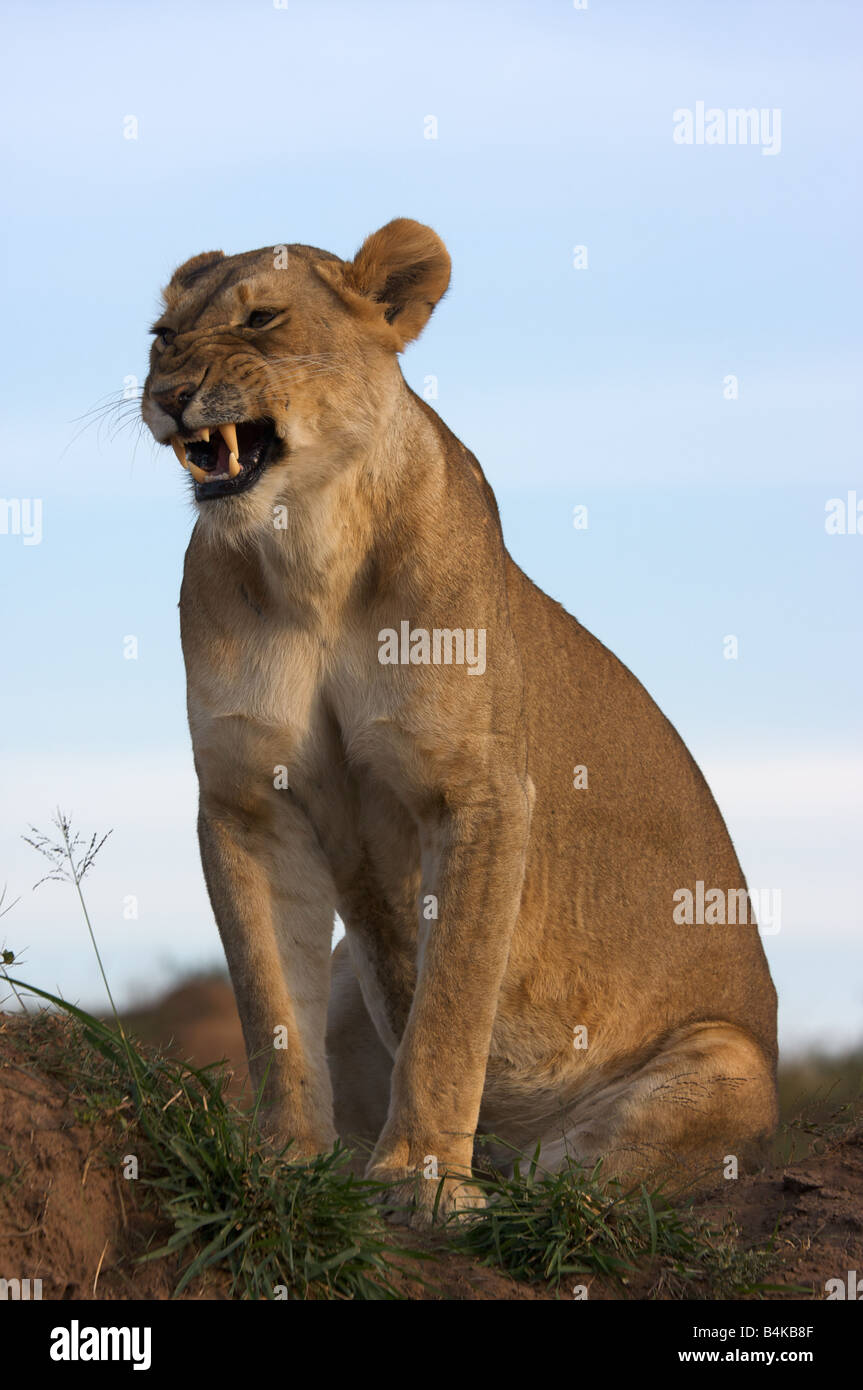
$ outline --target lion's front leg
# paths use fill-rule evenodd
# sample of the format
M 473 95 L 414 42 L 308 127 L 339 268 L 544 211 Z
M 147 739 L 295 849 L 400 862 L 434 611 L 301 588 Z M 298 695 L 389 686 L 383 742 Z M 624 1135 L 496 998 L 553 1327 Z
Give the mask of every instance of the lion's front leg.
M 277 818 L 213 801 L 202 793 L 198 829 L 205 877 L 226 955 L 239 1010 L 255 1093 L 263 1088 L 259 1116 L 263 1129 L 280 1142 L 292 1141 L 290 1156 L 305 1157 L 330 1148 L 335 1138 L 331 1084 L 325 1054 L 325 1028 L 329 992 L 334 890 L 328 869 L 310 827 L 300 811 L 288 806 Z
M 482 1199 L 470 1181 L 473 1146 L 498 999 L 520 903 L 529 820 L 528 801 L 523 785 L 514 779 L 486 787 L 483 801 L 454 810 L 423 830 L 424 898 L 433 893 L 438 901 L 438 917 L 422 921 L 418 953 L 418 979 L 410 1014 L 394 1064 L 388 1117 L 369 1165 L 368 1176 L 396 1183 L 392 1206 L 409 1202 L 413 1208 L 412 1225 L 423 1225 L 438 1217 L 476 1205 Z

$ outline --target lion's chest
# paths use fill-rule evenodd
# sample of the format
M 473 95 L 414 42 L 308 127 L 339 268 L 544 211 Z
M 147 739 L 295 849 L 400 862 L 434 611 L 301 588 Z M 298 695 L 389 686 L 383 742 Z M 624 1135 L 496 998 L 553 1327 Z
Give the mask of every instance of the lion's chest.
M 378 660 L 375 635 L 351 624 L 333 635 L 323 623 L 304 627 L 277 622 L 251 609 L 243 614 L 232 613 L 229 621 L 196 622 L 193 633 L 184 632 L 189 719 L 195 750 L 221 771 L 223 780 L 276 777 L 281 767 L 297 788 L 325 785 L 333 792 L 344 783 L 346 772 L 377 770 L 385 782 L 399 781 L 399 699 Z

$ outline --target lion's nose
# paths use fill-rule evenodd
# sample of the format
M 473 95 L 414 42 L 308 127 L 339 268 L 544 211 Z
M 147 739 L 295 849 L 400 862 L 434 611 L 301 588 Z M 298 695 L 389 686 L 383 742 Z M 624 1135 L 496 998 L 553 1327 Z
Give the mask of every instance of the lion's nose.
M 179 424 L 183 411 L 194 396 L 198 388 L 197 384 L 189 382 L 156 390 L 151 393 L 160 408 L 172 417 Z

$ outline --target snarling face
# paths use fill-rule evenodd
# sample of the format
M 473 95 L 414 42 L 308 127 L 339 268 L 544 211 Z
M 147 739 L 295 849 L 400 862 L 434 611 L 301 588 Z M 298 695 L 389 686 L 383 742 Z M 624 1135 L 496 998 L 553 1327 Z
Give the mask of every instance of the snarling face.
M 287 488 L 316 485 L 369 445 L 399 390 L 396 353 L 420 332 L 449 280 L 449 258 L 442 243 L 430 229 L 400 218 L 367 239 L 353 263 L 302 245 L 280 246 L 229 257 L 220 252 L 203 253 L 178 268 L 163 295 L 164 310 L 152 329 L 154 340 L 142 404 L 142 416 L 159 444 L 170 445 L 191 479 L 198 508 L 220 524 L 242 529 L 271 519 L 273 508 Z

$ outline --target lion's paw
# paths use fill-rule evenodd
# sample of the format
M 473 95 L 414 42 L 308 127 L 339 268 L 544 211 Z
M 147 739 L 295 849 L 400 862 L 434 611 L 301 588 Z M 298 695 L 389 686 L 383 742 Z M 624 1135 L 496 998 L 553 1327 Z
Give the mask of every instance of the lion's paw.
M 404 1168 L 389 1168 L 382 1165 L 372 1165 L 366 1175 L 371 1179 L 387 1185 L 378 1199 L 388 1220 L 394 1223 L 407 1225 L 414 1229 L 427 1229 L 433 1225 L 463 1218 L 471 1212 L 486 1206 L 486 1199 L 480 1188 L 464 1176 L 453 1174 L 438 1176 L 425 1176 L 423 1172 Z

